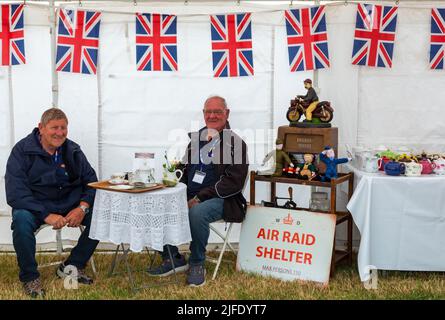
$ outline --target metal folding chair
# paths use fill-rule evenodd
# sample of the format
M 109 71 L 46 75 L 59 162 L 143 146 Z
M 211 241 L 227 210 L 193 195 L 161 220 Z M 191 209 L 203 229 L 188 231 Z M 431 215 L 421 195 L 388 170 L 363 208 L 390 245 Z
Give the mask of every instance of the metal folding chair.
M 237 252 L 229 241 L 229 239 L 232 229 L 234 223 L 232 222 L 226 222 L 223 220 L 219 220 L 210 224 L 210 230 L 212 231 L 221 238 L 224 242 L 217 260 L 210 258 L 207 259 L 207 260 L 216 264 L 212 279 L 213 280 L 215 279 L 225 251 L 226 251 L 227 247 L 237 256 Z M 217 230 L 215 226 L 213 224 L 219 223 L 223 223 L 221 222 L 228 224 L 228 228 L 224 234 Z
M 56 232 L 56 251 L 58 255 L 60 255 L 64 252 L 62 238 L 61 229 L 57 229 Z M 50 267 L 48 266 L 58 265 L 64 261 L 56 261 L 58 262 L 47 263 L 45 264 L 41 264 L 37 267 L 39 268 Z M 35 237 L 42 230 L 48 227 L 53 227 L 49 224 L 42 224 L 34 233 Z M 96 275 L 97 273 L 96 267 L 95 265 L 94 258 L 93 255 L 90 259 L 90 263 L 94 274 Z M 85 227 L 83 226 L 79 226 L 79 229 L 81 233 L 84 231 Z

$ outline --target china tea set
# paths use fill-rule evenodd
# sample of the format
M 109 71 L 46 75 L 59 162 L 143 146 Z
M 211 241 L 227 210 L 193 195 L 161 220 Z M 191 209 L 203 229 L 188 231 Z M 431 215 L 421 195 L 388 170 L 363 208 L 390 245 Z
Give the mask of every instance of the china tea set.
M 387 150 L 374 153 L 369 150 L 361 150 L 356 148 L 353 162 L 354 166 L 363 171 L 370 173 L 376 173 L 379 171 L 383 171 L 388 175 L 394 176 L 403 175 L 410 177 L 420 176 L 423 174 L 428 174 L 445 175 L 445 156 L 435 155 L 429 156 L 425 153 L 415 156 L 411 156 L 406 153 L 402 153 L 400 154 Z
M 117 172 L 111 175 L 108 183 L 112 185 L 111 188 L 115 189 L 146 188 L 156 186 L 160 184 L 155 181 L 154 153 L 135 153 L 135 157 L 133 163 L 133 171 L 127 172 Z M 177 185 L 183 174 L 182 170 L 177 169 L 172 172 L 164 169 L 162 183 L 163 184 L 168 187 L 173 187 Z

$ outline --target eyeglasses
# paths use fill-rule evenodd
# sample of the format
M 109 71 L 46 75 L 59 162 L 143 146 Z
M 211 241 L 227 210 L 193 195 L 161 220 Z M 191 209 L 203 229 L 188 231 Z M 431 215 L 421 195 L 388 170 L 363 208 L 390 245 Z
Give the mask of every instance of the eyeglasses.
M 211 115 L 212 113 L 216 115 L 216 116 L 220 116 L 224 114 L 225 112 L 225 110 L 203 110 L 204 114 L 207 115 Z

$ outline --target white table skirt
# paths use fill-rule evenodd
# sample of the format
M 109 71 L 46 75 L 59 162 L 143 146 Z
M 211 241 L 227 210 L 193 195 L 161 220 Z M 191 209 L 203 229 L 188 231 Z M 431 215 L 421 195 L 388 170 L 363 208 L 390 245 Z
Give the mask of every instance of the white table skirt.
M 186 195 L 186 185 L 179 183 L 176 187 L 141 193 L 129 193 L 101 190 L 97 190 L 94 204 L 92 221 L 89 238 L 119 244 L 124 243 L 130 245 L 130 251 L 141 252 L 145 246 L 162 252 L 164 244 L 178 245 L 190 242 L 191 238 Z
M 358 256 L 358 265 L 361 281 L 367 281 L 370 277 L 370 269 L 413 271 L 445 271 L 445 176 L 423 175 L 419 177 L 389 176 L 381 172 L 377 173 L 365 173 L 354 168 L 355 178 L 357 182 L 357 186 L 347 206 L 361 234 L 361 239 Z

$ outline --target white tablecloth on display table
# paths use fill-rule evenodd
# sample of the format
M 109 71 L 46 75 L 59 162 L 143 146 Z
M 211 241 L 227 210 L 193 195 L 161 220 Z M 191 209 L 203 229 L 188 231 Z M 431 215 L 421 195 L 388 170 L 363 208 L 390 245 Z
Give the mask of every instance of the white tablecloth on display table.
M 361 234 L 361 239 L 358 256 L 358 265 L 361 281 L 369 281 L 371 269 L 410 271 L 445 271 L 445 176 L 423 175 L 419 177 L 389 176 L 382 172 L 376 173 L 366 173 L 349 166 L 348 167 L 354 170 L 357 186 L 347 206 Z
M 165 244 L 178 245 L 190 242 L 191 238 L 186 195 L 186 185 L 179 182 L 178 186 L 142 193 L 127 193 L 97 189 L 95 199 L 90 234 L 90 238 L 102 241 L 111 242 L 118 245 L 122 243 L 129 244 L 131 251 L 138 252 L 142 251 L 145 246 L 161 252 Z

